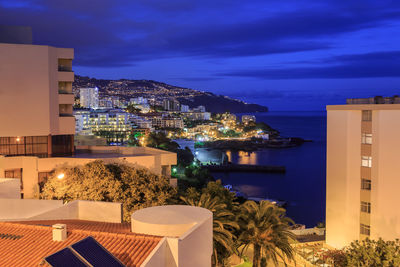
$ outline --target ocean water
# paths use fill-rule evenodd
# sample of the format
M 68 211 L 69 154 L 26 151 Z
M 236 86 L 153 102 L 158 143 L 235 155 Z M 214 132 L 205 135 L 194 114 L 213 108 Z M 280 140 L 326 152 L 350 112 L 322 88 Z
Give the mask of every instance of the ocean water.
M 244 152 L 227 152 L 228 156 L 233 163 L 246 164 L 281 165 L 286 166 L 286 174 L 245 173 L 214 173 L 214 178 L 221 179 L 224 184 L 230 184 L 249 196 L 287 201 L 287 215 L 297 223 L 304 224 L 308 227 L 313 227 L 319 222 L 325 222 L 326 148 L 326 112 L 269 112 L 267 113 L 255 113 L 257 121 L 265 122 L 274 128 L 280 131 L 281 135 L 287 137 L 300 137 L 313 141 L 297 147 L 280 149 L 266 149 L 250 153 Z

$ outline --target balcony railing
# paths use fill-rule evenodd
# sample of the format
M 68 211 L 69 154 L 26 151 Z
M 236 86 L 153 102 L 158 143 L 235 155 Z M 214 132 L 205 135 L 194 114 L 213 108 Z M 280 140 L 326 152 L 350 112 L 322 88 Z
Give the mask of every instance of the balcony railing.
M 58 67 L 58 71 L 67 72 L 72 72 L 72 67 L 63 65 L 59 65 Z
M 73 94 L 73 92 L 71 91 L 60 89 L 58 91 L 59 94 Z

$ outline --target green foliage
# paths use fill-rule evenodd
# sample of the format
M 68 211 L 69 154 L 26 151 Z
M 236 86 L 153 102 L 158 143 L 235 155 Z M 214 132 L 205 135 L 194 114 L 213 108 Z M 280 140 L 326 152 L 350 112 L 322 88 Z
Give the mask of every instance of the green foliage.
M 239 245 L 243 245 L 242 252 L 252 245 L 254 249 L 253 264 L 254 267 L 261 267 L 261 256 L 264 255 L 267 260 L 272 260 L 278 266 L 278 257 L 285 262 L 285 258 L 290 260 L 294 259 L 294 252 L 290 242 L 294 239 L 294 235 L 288 231 L 288 226 L 294 222 L 292 220 L 285 216 L 285 210 L 275 205 L 268 201 L 262 201 L 258 204 L 253 201 L 247 201 L 241 205 L 241 209 L 237 219 L 240 226 L 240 234 L 238 238 Z
M 385 267 L 400 266 L 400 242 L 397 238 L 395 241 L 385 241 L 380 238 L 379 240 L 373 240 L 367 239 L 360 241 L 356 241 L 352 242 L 349 246 L 344 249 L 346 255 L 347 261 L 346 265 L 341 266 L 358 266 L 362 267 L 366 266 L 373 267 Z
M 328 250 L 328 251 L 324 253 L 323 257 L 326 262 L 327 260 L 333 264 L 333 266 L 338 267 L 343 267 L 347 266 L 347 262 L 346 253 L 342 250 Z
M 161 149 L 174 152 L 179 148 L 179 145 L 175 142 L 171 140 L 162 132 L 152 132 L 147 136 L 146 140 L 146 144 L 147 146 Z
M 170 186 L 168 178 L 159 176 L 152 173 L 145 169 L 136 168 L 130 165 L 114 163 L 107 164 L 99 160 L 87 164 L 79 167 L 64 167 L 56 169 L 53 175 L 45 184 L 39 198 L 46 199 L 60 199 L 65 201 L 80 200 L 89 200 L 113 202 L 123 202 L 124 220 L 129 221 L 133 211 L 143 208 L 160 205 L 164 205 L 170 203 L 176 195 L 176 190 Z M 64 173 L 64 177 L 61 181 L 57 177 L 60 173 Z
M 180 166 L 185 167 L 190 165 L 194 160 L 194 156 L 190 149 L 187 147 L 184 148 L 186 149 L 178 149 L 177 152 L 177 161 Z
M 97 136 L 103 137 L 106 139 L 107 143 L 115 142 L 119 142 L 121 143 L 126 139 L 128 135 L 127 132 L 118 131 L 114 131 L 100 130 L 93 133 Z
M 214 182 L 210 182 L 207 187 L 203 189 L 201 194 L 193 188 L 188 189 L 185 197 L 180 197 L 184 202 L 189 205 L 201 207 L 208 209 L 213 213 L 213 256 L 212 261 L 214 266 L 226 266 L 228 263 L 228 259 L 235 251 L 235 243 L 236 237 L 233 232 L 239 228 L 239 227 L 235 220 L 235 216 L 226 203 L 231 198 L 225 198 L 229 195 L 229 191 L 221 186 L 220 182 L 218 183 Z M 215 196 L 217 191 L 221 192 L 226 190 L 222 196 Z M 233 201 L 230 206 L 234 205 Z

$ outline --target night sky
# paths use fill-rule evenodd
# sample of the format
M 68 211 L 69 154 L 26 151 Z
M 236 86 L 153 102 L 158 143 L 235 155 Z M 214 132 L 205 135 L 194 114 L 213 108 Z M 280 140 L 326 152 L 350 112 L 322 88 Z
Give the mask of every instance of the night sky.
M 321 1 L 285 0 L 281 1 L 253 0 L 118 0 L 111 1 L 98 0 L 0 0 L 0 24 L 32 26 L 34 43 L 75 48 L 74 70 L 76 74 L 101 78 L 113 78 L 150 79 L 238 98 L 248 102 L 266 105 L 272 110 L 323 110 L 327 104 L 343 104 L 347 97 L 370 97 L 376 95 L 390 96 L 400 93 L 400 1 L 370 0 L 329 0 Z

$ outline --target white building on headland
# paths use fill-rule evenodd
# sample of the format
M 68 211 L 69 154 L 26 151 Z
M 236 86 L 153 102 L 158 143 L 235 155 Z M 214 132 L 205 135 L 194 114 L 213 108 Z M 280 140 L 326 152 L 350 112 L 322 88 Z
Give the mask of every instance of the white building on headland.
M 85 108 L 98 109 L 99 107 L 99 92 L 97 87 L 93 87 L 95 88 L 80 88 L 80 103 L 81 107 Z

